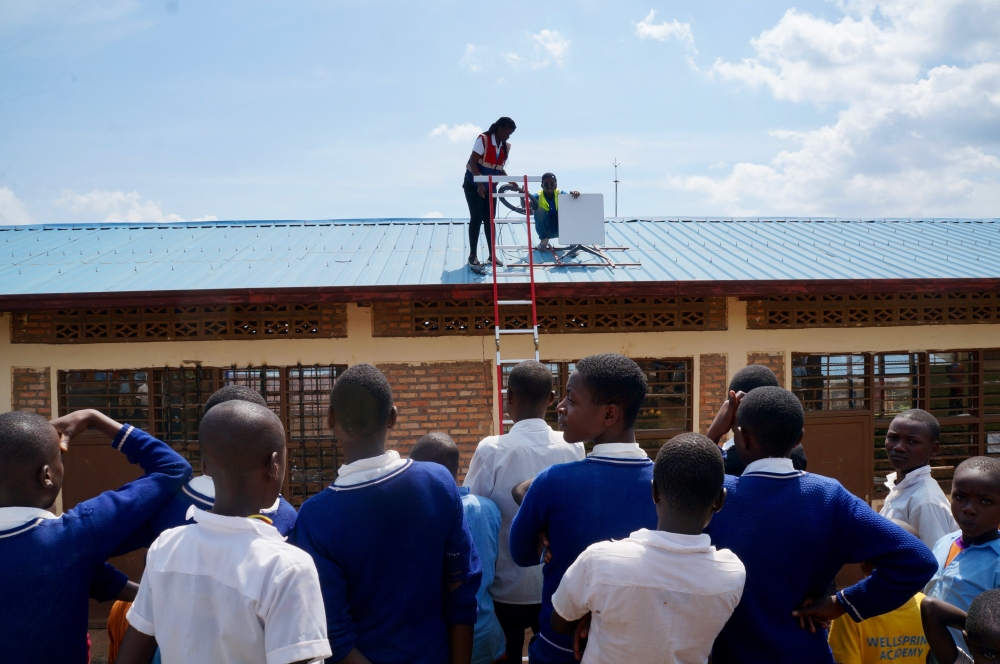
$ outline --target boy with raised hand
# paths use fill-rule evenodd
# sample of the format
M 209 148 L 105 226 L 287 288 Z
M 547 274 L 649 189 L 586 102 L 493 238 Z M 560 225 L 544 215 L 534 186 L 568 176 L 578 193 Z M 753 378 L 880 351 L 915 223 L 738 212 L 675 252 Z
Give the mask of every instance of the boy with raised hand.
M 950 502 L 935 479 L 931 476 L 930 459 L 938 453 L 940 426 L 936 418 L 925 410 L 911 409 L 898 414 L 890 424 L 884 441 L 889 462 L 897 471 L 887 476 L 885 485 L 890 491 L 879 514 L 889 518 L 905 521 L 916 529 L 918 537 L 929 547 L 933 547 L 942 537 L 959 529 L 952 515 Z
M 478 607 L 478 615 L 474 630 L 472 664 L 489 664 L 504 657 L 506 650 L 504 634 L 495 612 L 490 590 L 494 580 L 498 551 L 498 540 L 501 522 L 501 514 L 495 503 L 487 498 L 471 494 L 468 487 L 460 487 L 465 518 L 482 566 L 481 584 L 476 596 Z M 436 463 L 445 467 L 457 482 L 460 458 L 459 450 L 453 439 L 445 432 L 432 432 L 420 437 L 411 450 L 409 458 L 415 461 Z
M 878 514 L 832 479 L 795 470 L 788 456 L 803 437 L 804 412 L 796 396 L 779 387 L 761 387 L 748 392 L 739 405 L 736 422 L 741 432 L 734 449 L 748 466 L 741 477 L 726 475 L 727 504 L 706 528 L 716 547 L 731 549 L 746 566 L 747 578 L 742 600 L 716 641 L 712 656 L 713 663 L 749 662 L 829 664 L 833 662 L 825 630 L 816 626 L 847 614 L 857 622 L 892 611 L 914 596 L 933 574 L 936 566 L 929 550 L 919 540 Z M 869 560 L 875 566 L 871 576 L 832 596 L 825 593 L 843 564 Z
M 572 634 L 579 620 L 592 615 L 586 648 L 582 656 L 584 664 L 603 662 L 626 662 L 637 664 L 707 662 L 714 640 L 740 601 L 746 574 L 743 565 L 731 551 L 715 549 L 704 529 L 725 502 L 723 457 L 717 445 L 701 434 L 683 433 L 666 442 L 659 451 L 653 468 L 652 497 L 657 515 L 656 530 L 639 529 L 623 540 L 600 542 L 589 546 L 567 570 L 552 598 L 552 626 L 558 633 Z
M 974 598 L 984 591 L 1000 587 L 1000 471 L 1000 460 L 991 457 L 977 456 L 965 460 L 956 467 L 952 482 L 951 501 L 952 514 L 961 529 L 944 536 L 934 545 L 933 554 L 938 564 L 937 572 L 923 590 L 929 598 L 942 600 L 964 611 L 968 610 Z M 965 648 L 961 635 L 956 629 L 953 633 L 960 647 Z
M 164 531 L 148 550 L 145 572 L 136 598 L 126 617 L 130 623 L 115 664 L 150 664 L 158 646 L 163 664 L 267 664 L 314 663 L 330 656 L 319 578 L 309 555 L 286 542 L 260 510 L 275 502 L 285 476 L 286 453 L 284 428 L 276 415 L 264 406 L 241 401 L 231 401 L 214 407 L 199 423 L 199 440 L 202 453 L 212 470 L 216 493 L 211 513 L 191 506 L 194 523 Z
M 6 599 L 0 606 L 0 621 L 6 634 L 0 642 L 0 662 L 58 662 L 62 664 L 83 664 L 88 661 L 88 595 L 93 575 L 120 542 L 145 521 L 190 477 L 190 465 L 167 445 L 128 425 L 122 425 L 96 411 L 83 409 L 49 422 L 37 415 L 23 412 L 0 413 L 0 563 L 7 572 L 0 581 L 0 595 Z M 146 470 L 144 476 L 118 489 L 82 502 L 58 518 L 49 511 L 63 486 L 63 456 L 71 439 L 89 427 L 111 438 L 113 447 Z
M 992 664 L 1000 659 L 1000 588 L 983 592 L 973 600 L 967 613 L 941 600 L 925 599 L 921 606 L 923 627 L 930 648 L 938 664 Z M 958 647 L 949 630 L 960 630 L 963 638 L 968 647 L 968 652 Z
M 319 571 L 334 662 L 393 664 L 469 664 L 482 570 L 465 519 L 461 497 L 454 479 L 440 465 L 401 459 L 395 450 L 385 451 L 386 432 L 396 424 L 397 413 L 388 381 L 378 369 L 366 363 L 351 367 L 335 380 L 330 399 L 329 424 L 346 458 L 333 485 L 304 502 L 290 539 L 312 555 Z
M 585 457 L 584 444 L 565 442 L 562 432 L 553 431 L 544 418 L 546 410 L 554 400 L 553 379 L 550 369 L 537 361 L 529 360 L 515 366 L 508 378 L 507 411 L 514 423 L 507 434 L 487 437 L 478 444 L 463 484 L 472 494 L 489 498 L 499 507 L 502 517 L 495 579 L 490 590 L 498 618 L 505 634 L 507 661 L 518 661 L 522 654 L 525 631 L 529 627 L 538 635 L 542 593 L 542 568 L 537 563 L 531 567 L 519 567 L 511 558 L 509 542 L 511 524 L 519 508 L 511 492 L 518 484 L 531 479 L 550 466 L 581 460 Z
M 718 445 L 726 432 L 732 432 L 733 438 L 722 446 L 724 450 L 726 474 L 741 476 L 746 466 L 734 449 L 736 437 L 740 435 L 736 423 L 736 419 L 739 403 L 744 395 L 753 389 L 766 386 L 779 387 L 779 382 L 772 370 L 766 366 L 751 364 L 739 370 L 730 382 L 727 397 L 705 435 Z M 807 470 L 807 460 L 803 446 L 799 444 L 792 451 L 790 457 L 796 470 Z
M 655 529 L 657 521 L 656 509 L 649 497 L 654 465 L 635 440 L 634 426 L 647 391 L 646 377 L 636 363 L 620 354 L 592 355 L 578 362 L 567 383 L 565 399 L 558 405 L 559 421 L 565 440 L 571 443 L 594 442 L 593 452 L 584 460 L 554 466 L 540 473 L 531 484 L 511 525 L 510 546 L 513 562 L 528 568 L 544 561 L 540 634 L 528 647 L 531 662 L 575 663 L 572 637 L 554 631 L 551 623 L 552 597 L 566 570 L 589 545 L 605 540 L 621 539 L 642 528 Z
M 829 629 L 829 643 L 836 664 L 875 664 L 889 660 L 902 664 L 924 664 L 927 660 L 928 647 L 921 623 L 921 605 L 925 597 L 922 593 L 918 593 L 900 607 L 888 613 L 868 619 L 860 623 L 856 622 L 846 614 L 834 620 Z M 916 536 L 916 531 L 908 522 L 892 519 L 894 523 L 910 534 Z M 869 577 L 875 567 L 871 562 L 863 562 L 860 568 Z

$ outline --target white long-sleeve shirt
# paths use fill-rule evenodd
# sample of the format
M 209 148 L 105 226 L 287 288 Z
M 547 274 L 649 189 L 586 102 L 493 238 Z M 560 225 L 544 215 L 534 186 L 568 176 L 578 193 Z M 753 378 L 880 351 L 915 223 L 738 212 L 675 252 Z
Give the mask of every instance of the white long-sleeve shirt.
M 930 466 L 924 466 L 908 472 L 902 481 L 895 483 L 897 473 L 889 473 L 885 485 L 890 491 L 880 512 L 882 516 L 907 522 L 917 530 L 919 539 L 931 549 L 941 537 L 959 529 L 952 515 L 950 502 L 931 473 Z
M 585 459 L 583 443 L 567 444 L 561 432 L 553 431 L 543 419 L 527 419 L 515 423 L 508 434 L 487 437 L 480 442 L 473 456 L 464 484 L 473 494 L 490 498 L 500 509 L 502 518 L 498 544 L 496 574 L 491 593 L 495 601 L 520 605 L 541 603 L 542 594 L 542 566 L 523 568 L 516 565 L 511 558 L 509 543 L 511 523 L 518 509 L 510 491 L 523 481 L 531 479 L 550 466 Z

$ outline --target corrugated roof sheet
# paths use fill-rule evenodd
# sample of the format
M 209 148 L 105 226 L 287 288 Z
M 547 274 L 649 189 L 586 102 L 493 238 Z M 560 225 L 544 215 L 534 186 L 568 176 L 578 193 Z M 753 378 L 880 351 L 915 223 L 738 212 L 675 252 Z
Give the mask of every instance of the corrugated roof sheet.
M 359 219 L 320 221 L 193 222 L 157 225 L 109 223 L 0 227 L 0 296 L 245 289 L 390 287 L 474 284 L 492 281 L 468 270 L 467 219 Z M 538 283 L 804 280 L 959 279 L 1000 279 L 1000 219 L 708 219 L 655 218 L 651 219 L 609 219 L 606 224 L 607 246 L 628 248 L 610 254 L 618 262 L 640 264 L 630 267 L 544 268 L 536 273 Z M 502 226 L 502 244 L 524 243 L 524 226 Z M 536 252 L 535 261 L 552 260 Z M 484 243 L 478 255 L 486 255 Z

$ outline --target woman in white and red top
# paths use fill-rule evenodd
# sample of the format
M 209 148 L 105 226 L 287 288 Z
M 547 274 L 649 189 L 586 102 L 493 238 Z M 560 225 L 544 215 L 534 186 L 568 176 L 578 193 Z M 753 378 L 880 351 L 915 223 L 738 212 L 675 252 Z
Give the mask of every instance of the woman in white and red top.
M 477 248 L 481 226 L 485 228 L 486 241 L 490 251 L 487 263 L 492 262 L 492 250 L 493 230 L 490 226 L 490 205 L 492 201 L 494 213 L 496 209 L 496 201 L 487 195 L 485 183 L 474 183 L 473 177 L 481 175 L 506 175 L 504 167 L 510 152 L 510 145 L 507 140 L 517 127 L 511 118 L 505 116 L 500 118 L 490 126 L 488 130 L 478 136 L 467 164 L 463 186 L 470 213 L 469 238 L 470 243 L 469 264 L 474 270 L 484 271 L 477 255 Z

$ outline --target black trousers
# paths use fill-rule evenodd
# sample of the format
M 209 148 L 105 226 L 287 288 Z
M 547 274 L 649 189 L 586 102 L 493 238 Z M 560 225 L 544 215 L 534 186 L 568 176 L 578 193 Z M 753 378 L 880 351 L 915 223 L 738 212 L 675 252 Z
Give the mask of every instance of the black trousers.
M 485 229 L 486 240 L 492 257 L 493 230 L 490 224 L 489 200 L 493 199 L 494 217 L 496 212 L 496 200 L 491 197 L 481 197 L 478 193 L 478 186 L 474 183 L 465 182 L 462 183 L 469 210 L 470 216 L 469 231 L 470 255 L 476 255 L 481 227 Z
M 494 601 L 494 606 L 497 617 L 506 638 L 506 651 L 507 657 L 506 664 L 519 664 L 522 660 L 522 655 L 524 644 L 524 633 L 527 628 L 531 628 L 533 633 L 537 635 L 541 629 L 539 624 L 541 604 L 520 605 L 510 604 Z

